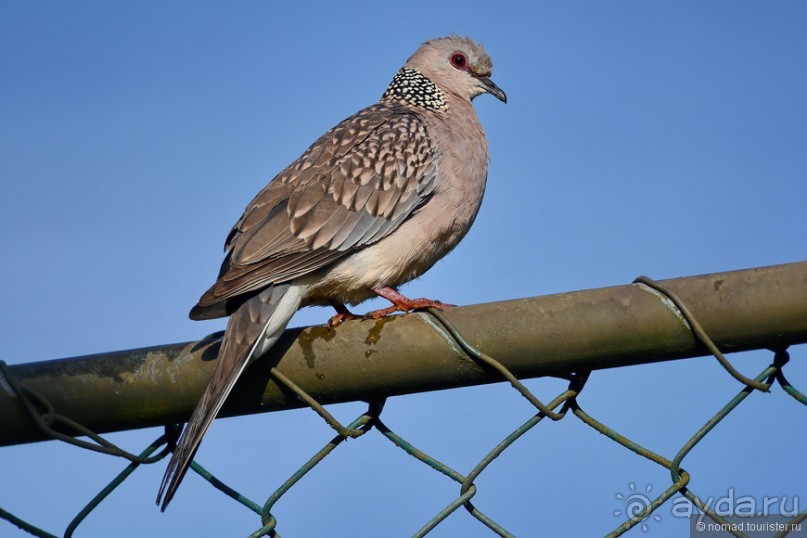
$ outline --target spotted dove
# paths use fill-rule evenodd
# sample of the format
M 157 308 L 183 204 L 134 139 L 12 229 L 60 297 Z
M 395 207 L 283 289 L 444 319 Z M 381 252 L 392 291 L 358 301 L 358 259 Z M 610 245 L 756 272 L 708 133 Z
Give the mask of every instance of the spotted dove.
M 445 304 L 427 299 L 406 299 L 395 288 L 422 274 L 455 247 L 472 225 L 482 200 L 487 177 L 488 155 L 486 140 L 471 99 L 486 92 L 506 103 L 506 94 L 490 80 L 492 62 L 482 46 L 465 37 L 451 36 L 427 41 L 408 60 L 377 103 L 358 112 L 332 128 L 257 194 L 226 238 L 224 259 L 217 281 L 190 311 L 190 319 L 199 320 L 230 316 L 221 345 L 215 370 L 189 421 L 165 473 L 157 500 L 165 510 L 184 476 L 203 437 L 245 367 L 275 343 L 298 308 L 310 305 L 334 305 L 338 312 L 331 325 L 351 316 L 344 304 L 356 304 L 378 294 L 394 304 L 373 316 Z

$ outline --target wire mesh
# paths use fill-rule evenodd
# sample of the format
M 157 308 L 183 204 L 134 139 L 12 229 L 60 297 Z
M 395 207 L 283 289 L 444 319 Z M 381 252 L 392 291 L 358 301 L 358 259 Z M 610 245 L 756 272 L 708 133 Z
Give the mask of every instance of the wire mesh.
M 190 467 L 211 485 L 259 516 L 261 525 L 248 538 L 279 537 L 278 520 L 272 511 L 283 496 L 347 439 L 360 437 L 374 429 L 393 444 L 421 463 L 440 473 L 459 485 L 459 495 L 414 533 L 415 538 L 425 536 L 461 507 L 480 523 L 499 536 L 510 537 L 514 535 L 475 506 L 473 499 L 478 491 L 475 481 L 492 462 L 530 430 L 549 419 L 555 421 L 564 419 L 570 412 L 588 426 L 632 452 L 668 470 L 671 481 L 670 486 L 636 512 L 627 514 L 627 519 L 606 536 L 619 536 L 643 521 L 677 494 L 686 498 L 703 513 L 736 537 L 745 536 L 689 488 L 691 476 L 682 466 L 683 460 L 712 430 L 754 392 L 769 392 L 774 383 L 797 402 L 807 406 L 807 396 L 795 388 L 784 375 L 784 368 L 790 358 L 787 348 L 773 349 L 773 362 L 753 379 L 738 372 L 715 345 L 683 302 L 665 287 L 646 277 L 639 277 L 634 282 L 652 288 L 674 303 L 696 337 L 716 358 L 722 367 L 743 386 L 741 390 L 685 442 L 672 459 L 659 455 L 602 423 L 581 408 L 578 397 L 584 389 L 591 372 L 571 372 L 561 376 L 568 381 L 568 387 L 546 404 L 536 397 L 503 365 L 471 344 L 439 310 L 429 309 L 430 315 L 452 336 L 468 358 L 499 373 L 534 408 L 534 414 L 489 451 L 467 474 L 463 474 L 419 449 L 381 420 L 385 400 L 371 401 L 366 411 L 345 427 L 314 399 L 274 367 L 271 371 L 272 377 L 295 394 L 318 414 L 336 431 L 336 435 L 297 470 L 262 503 L 250 499 L 221 481 L 195 460 Z M 167 425 L 164 433 L 138 454 L 127 452 L 67 417 L 60 415 L 44 397 L 17 383 L 8 367 L 0 360 L 0 371 L 34 423 L 50 437 L 89 450 L 128 460 L 129 464 L 92 499 L 69 523 L 62 536 L 71 537 L 79 526 L 105 498 L 141 465 L 157 463 L 172 451 L 181 430 L 181 425 Z M 52 538 L 56 536 L 0 508 L 0 517 L 34 536 Z M 782 536 L 807 518 L 807 509 L 790 519 L 787 526 L 775 536 Z M 76 436 L 87 436 L 92 442 L 81 440 Z

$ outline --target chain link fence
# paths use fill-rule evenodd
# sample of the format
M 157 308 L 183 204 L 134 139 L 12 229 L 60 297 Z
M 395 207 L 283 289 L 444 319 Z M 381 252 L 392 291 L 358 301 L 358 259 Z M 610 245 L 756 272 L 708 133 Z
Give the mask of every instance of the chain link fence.
M 720 351 L 684 303 L 673 292 L 651 279 L 640 277 L 634 282 L 654 289 L 662 299 L 671 301 L 699 341 L 713 354 L 724 370 L 738 382 L 739 391 L 700 428 L 670 458 L 658 454 L 600 422 L 580 406 L 578 397 L 584 390 L 591 371 L 570 372 L 557 375 L 568 381 L 568 387 L 546 403 L 536 397 L 505 366 L 470 343 L 439 310 L 428 310 L 434 322 L 439 323 L 468 357 L 507 381 L 533 408 L 534 414 L 500 442 L 468 472 L 463 473 L 419 449 L 382 421 L 385 398 L 370 402 L 366 411 L 345 427 L 312 397 L 276 368 L 270 369 L 272 378 L 294 394 L 324 419 L 337 434 L 261 503 L 247 497 L 216 478 L 212 473 L 195 461 L 190 466 L 213 487 L 254 513 L 260 523 L 248 537 L 279 536 L 279 516 L 274 511 L 277 502 L 292 488 L 347 439 L 360 437 L 374 430 L 410 456 L 457 484 L 459 495 L 446 506 L 435 509 L 435 515 L 412 535 L 418 537 L 426 536 L 450 515 L 461 508 L 498 536 L 511 537 L 505 522 L 496 522 L 473 503 L 477 491 L 476 480 L 492 462 L 526 433 L 539 425 L 561 420 L 571 415 L 641 458 L 645 458 L 670 472 L 670 485 L 661 494 L 635 511 L 626 511 L 626 520 L 613 530 L 603 529 L 605 536 L 618 536 L 651 517 L 653 512 L 677 495 L 685 497 L 704 514 L 735 536 L 745 536 L 699 497 L 689 486 L 692 476 L 681 466 L 685 458 L 714 428 L 755 392 L 778 392 L 798 404 L 807 405 L 807 397 L 788 382 L 784 370 L 791 356 L 785 347 L 771 349 L 772 363 L 753 379 L 740 374 Z M 31 421 L 47 436 L 88 450 L 128 460 L 129 464 L 76 515 L 60 536 L 72 537 L 80 525 L 103 501 L 141 465 L 149 465 L 162 460 L 173 449 L 181 431 L 181 425 L 166 425 L 165 432 L 139 454 L 127 452 L 69 418 L 62 415 L 42 396 L 18 382 L 9 368 L 0 361 L 0 376 L 23 405 Z M 0 517 L 34 536 L 53 538 L 57 536 L 0 508 Z M 806 510 L 789 519 L 787 527 L 775 536 L 784 536 L 807 518 Z

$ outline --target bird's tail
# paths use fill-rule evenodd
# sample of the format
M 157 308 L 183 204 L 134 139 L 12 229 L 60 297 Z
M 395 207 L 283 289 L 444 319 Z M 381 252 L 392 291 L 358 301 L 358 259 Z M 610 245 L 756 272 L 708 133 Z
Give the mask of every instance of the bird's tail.
M 299 307 L 307 286 L 288 283 L 270 287 L 245 302 L 230 317 L 221 345 L 215 370 L 190 419 L 169 463 L 156 500 L 163 512 L 171 501 L 191 462 L 205 433 L 218 413 L 237 380 L 251 360 L 261 355 L 276 342 Z

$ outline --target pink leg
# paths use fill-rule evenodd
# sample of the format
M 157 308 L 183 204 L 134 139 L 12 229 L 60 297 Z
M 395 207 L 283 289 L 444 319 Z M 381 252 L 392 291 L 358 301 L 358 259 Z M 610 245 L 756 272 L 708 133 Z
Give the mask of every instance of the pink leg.
M 353 319 L 362 319 L 364 317 L 351 313 L 348 309 L 342 302 L 333 299 L 329 301 L 336 311 L 338 313 L 331 317 L 327 323 L 329 330 L 342 323 L 343 321 Z
M 364 318 L 379 319 L 396 312 L 408 312 L 413 310 L 430 308 L 432 307 L 441 310 L 445 308 L 456 306 L 451 304 L 443 303 L 439 301 L 424 298 L 410 299 L 402 295 L 395 289 L 391 287 L 372 288 L 373 292 L 393 303 L 393 306 L 387 308 L 374 311 L 365 314 Z

